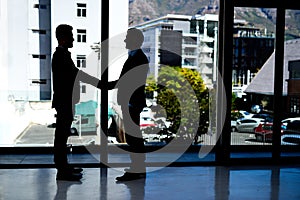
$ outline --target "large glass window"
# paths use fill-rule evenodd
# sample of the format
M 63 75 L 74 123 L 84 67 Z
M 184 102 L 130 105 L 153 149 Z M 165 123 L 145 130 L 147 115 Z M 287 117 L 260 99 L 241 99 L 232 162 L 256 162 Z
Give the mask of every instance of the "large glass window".
M 275 24 L 260 13 L 264 13 L 261 8 L 234 7 L 235 17 L 233 21 L 233 49 L 232 72 L 232 94 L 231 117 L 231 145 L 240 145 L 244 146 L 259 145 L 271 145 L 271 124 L 273 121 L 273 112 L 272 95 L 274 88 L 271 80 L 266 77 L 268 75 L 272 77 L 273 75 L 268 68 L 272 69 L 274 66 L 270 59 L 274 53 L 275 45 Z M 272 13 L 276 13 L 275 9 L 269 9 L 268 12 Z M 271 153 L 267 154 L 261 155 L 271 157 Z M 251 17 L 246 17 L 246 15 L 251 15 Z M 256 153 L 252 155 L 258 156 Z M 236 156 L 234 153 L 232 156 Z
M 297 11 L 279 8 L 268 5 L 272 8 L 255 8 L 255 5 L 262 5 L 264 4 L 236 1 L 234 5 L 243 5 L 244 7 L 234 7 L 233 46 L 233 54 L 232 93 L 231 128 L 233 125 L 231 137 L 231 146 L 238 145 L 237 136 L 248 145 L 254 146 L 259 145 L 265 147 L 255 151 L 257 152 L 261 150 L 261 154 L 254 154 L 255 157 L 271 157 L 274 159 L 280 159 L 280 155 L 296 155 L 286 152 L 292 149 L 296 150 L 293 145 L 298 145 L 298 134 L 297 129 L 293 128 L 293 124 L 297 124 L 298 115 L 297 78 L 298 52 L 291 49 L 296 49 L 297 43 L 298 26 L 295 22 Z M 253 21 L 250 29 L 242 26 L 245 21 L 240 19 L 236 27 L 237 16 L 242 16 L 246 13 L 239 10 L 247 11 L 247 20 Z M 243 122 L 249 122 L 249 118 L 262 120 L 255 124 Z M 264 29 L 256 29 L 254 24 L 264 24 Z M 239 155 L 232 153 L 231 158 L 239 157 Z M 263 20 L 259 18 L 264 15 L 269 16 Z M 240 90 L 236 88 L 240 86 L 245 86 Z M 256 47 L 255 40 L 259 40 Z M 251 115 L 244 115 L 245 111 Z M 249 13 L 258 13 L 253 16 Z M 251 42 L 247 43 L 248 38 Z M 289 7 L 287 3 L 285 6 Z
M 74 41 L 73 48 L 69 49 L 75 65 L 91 75 L 101 78 L 103 70 L 108 67 L 108 81 L 117 80 L 128 55 L 124 41 L 128 27 L 134 27 L 142 31 L 145 39 L 141 47 L 149 61 L 149 70 L 146 83 L 147 106 L 141 112 L 139 125 L 146 147 L 155 152 L 149 154 L 149 161 L 160 161 L 165 162 L 177 160 L 186 162 L 215 161 L 215 149 L 220 156 L 232 149 L 242 149 L 246 147 L 266 150 L 262 156 L 272 157 L 272 148 L 278 146 L 278 135 L 274 143 L 274 132 L 280 132 L 280 144 L 297 144 L 298 131 L 293 124 L 298 124 L 299 110 L 299 73 L 298 38 L 299 34 L 298 15 L 296 10 L 285 10 L 285 17 L 278 16 L 277 4 L 267 3 L 267 9 L 254 2 L 232 1 L 227 10 L 219 10 L 225 7 L 212 3 L 208 6 L 204 6 L 197 2 L 192 3 L 197 10 L 190 10 L 182 5 L 178 7 L 170 1 L 165 1 L 149 6 L 157 11 L 154 15 L 151 10 L 137 12 L 134 1 L 110 1 L 110 16 L 100 14 L 101 2 L 96 0 L 88 1 L 89 8 L 87 16 L 87 3 L 55 0 L 44 4 L 27 5 L 27 1 L 12 0 L 21 4 L 18 8 L 9 3 L 0 5 L 7 10 L 0 13 L 1 46 L 0 105 L 5 115 L 0 115 L 0 146 L 27 146 L 52 147 L 56 120 L 55 111 L 52 107 L 52 90 L 51 57 L 57 46 L 55 31 L 56 26 L 63 21 L 73 26 Z M 76 146 L 90 147 L 98 153 L 101 146 L 108 141 L 110 147 L 115 147 L 123 153 L 118 146 L 126 146 L 121 108 L 116 99 L 117 90 L 100 91 L 89 85 L 81 84 L 80 102 L 75 106 L 75 117 L 71 128 L 78 130 L 78 135 L 71 136 L 69 142 Z M 107 132 L 105 138 L 101 137 L 101 108 L 108 106 Z M 277 31 L 284 28 L 284 46 L 276 46 L 281 36 Z M 274 84 L 279 77 L 283 92 L 277 93 Z M 110 26 L 103 30 L 104 23 L 99 16 L 106 16 Z M 41 34 L 46 36 L 32 38 L 28 31 Z M 192 150 L 191 156 L 184 157 L 186 150 Z M 101 42 L 101 36 L 109 34 L 109 38 Z M 276 24 L 279 19 L 284 19 L 285 25 Z M 111 163 L 119 155 L 117 150 L 117 154 L 110 157 Z M 171 157 L 168 153 L 174 149 L 177 154 Z M 40 19 L 39 9 L 43 9 L 43 20 Z M 66 12 L 65 6 L 77 9 Z M 108 105 L 103 105 L 103 97 L 108 101 Z M 102 50 L 108 47 L 108 55 Z M 17 60 L 10 55 L 19 55 Z M 18 26 L 11 25 L 18 21 Z M 232 153 L 232 157 L 240 156 Z M 139 76 L 131 79 L 136 81 Z
M 285 40 L 284 46 L 285 50 L 284 54 L 283 83 L 284 101 L 282 106 L 283 114 L 282 116 L 283 128 L 281 139 L 281 144 L 284 148 L 296 146 L 300 144 L 300 131 L 297 127 L 299 126 L 300 120 L 299 122 L 300 113 L 299 109 L 300 103 L 299 99 L 300 95 L 300 89 L 299 85 L 300 71 L 300 53 L 296 50 L 299 46 L 299 41 L 298 36 L 300 31 L 300 27 L 297 22 L 299 10 L 294 10 L 286 9 L 285 14 L 286 18 L 285 23 L 286 28 L 284 32 Z M 289 156 L 284 150 L 281 154 L 281 156 Z M 299 151 L 295 150 L 297 151 L 299 155 Z

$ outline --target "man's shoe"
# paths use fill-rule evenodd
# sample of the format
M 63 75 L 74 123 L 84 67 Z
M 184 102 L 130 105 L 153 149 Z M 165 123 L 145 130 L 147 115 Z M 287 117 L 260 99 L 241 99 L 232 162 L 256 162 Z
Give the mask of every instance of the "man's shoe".
M 72 181 L 80 181 L 81 177 L 82 179 L 82 174 L 71 173 L 69 172 L 65 173 L 61 172 L 58 172 L 56 178 L 56 180 Z
M 76 173 L 80 173 L 84 170 L 82 168 L 78 167 L 72 167 L 71 170 L 71 172 Z
M 67 171 L 71 173 L 80 173 L 84 170 L 83 169 L 79 167 L 75 167 L 68 165 L 65 169 L 65 171 Z
M 116 178 L 117 181 L 129 181 L 133 180 L 142 179 L 146 178 L 146 173 L 135 173 L 125 172 L 123 176 L 117 177 Z
M 125 172 L 134 173 L 138 173 L 142 174 L 141 171 L 144 173 L 146 172 L 146 168 L 142 169 L 127 168 L 126 168 L 124 170 Z

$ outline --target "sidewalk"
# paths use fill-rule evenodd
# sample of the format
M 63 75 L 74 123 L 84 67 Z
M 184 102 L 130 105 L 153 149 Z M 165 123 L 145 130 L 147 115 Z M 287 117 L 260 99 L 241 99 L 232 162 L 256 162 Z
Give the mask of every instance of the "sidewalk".
M 44 125 L 33 123 L 31 123 L 24 131 L 15 141 L 15 145 L 19 146 L 26 145 L 35 145 L 48 146 L 52 146 L 54 141 L 54 136 L 55 128 L 48 125 Z M 86 145 L 96 141 L 97 137 L 97 135 L 84 135 L 84 132 L 81 137 L 77 136 L 73 136 L 69 137 L 69 139 L 68 143 L 75 145 L 77 144 Z

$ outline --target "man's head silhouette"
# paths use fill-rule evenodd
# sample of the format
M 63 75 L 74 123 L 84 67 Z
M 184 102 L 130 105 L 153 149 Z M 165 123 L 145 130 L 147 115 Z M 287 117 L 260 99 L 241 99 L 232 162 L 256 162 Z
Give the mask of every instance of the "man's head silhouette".
M 73 27 L 69 25 L 65 24 L 60 24 L 56 29 L 56 37 L 58 41 L 59 45 L 65 48 L 72 48 L 73 46 L 73 42 L 74 40 L 72 31 L 73 29 Z
M 130 50 L 133 50 L 138 49 L 142 46 L 144 39 L 143 33 L 138 29 L 134 28 L 130 28 L 132 29 L 128 29 L 126 37 L 124 41 L 126 44 L 126 48 Z

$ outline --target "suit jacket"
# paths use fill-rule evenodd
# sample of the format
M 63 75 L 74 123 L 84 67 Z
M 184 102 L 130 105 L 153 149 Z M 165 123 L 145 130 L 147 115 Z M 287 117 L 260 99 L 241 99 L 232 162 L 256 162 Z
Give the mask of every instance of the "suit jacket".
M 53 55 L 52 62 L 53 85 L 53 91 L 54 91 L 53 95 L 52 108 L 69 108 L 79 101 L 80 97 L 80 89 L 79 80 L 76 78 L 79 70 L 75 65 L 71 57 L 71 53 L 66 49 L 62 47 L 57 47 Z
M 118 94 L 117 96 L 118 104 L 122 106 L 128 106 L 129 104 L 133 107 L 137 109 L 143 109 L 146 105 L 146 101 L 145 90 L 146 80 L 149 68 L 149 61 L 144 53 L 141 49 L 137 49 L 130 55 L 124 64 L 120 75 L 119 80 L 109 83 L 109 90 L 116 86 L 118 89 Z M 130 96 L 129 99 L 125 97 Z
M 52 62 L 53 84 L 53 92 L 54 90 L 52 105 L 53 108 L 70 109 L 74 109 L 74 105 L 79 102 L 80 98 L 80 81 L 90 84 L 97 87 L 100 80 L 80 70 L 76 67 L 71 57 L 71 53 L 66 49 L 62 47 L 57 47 L 53 55 Z

